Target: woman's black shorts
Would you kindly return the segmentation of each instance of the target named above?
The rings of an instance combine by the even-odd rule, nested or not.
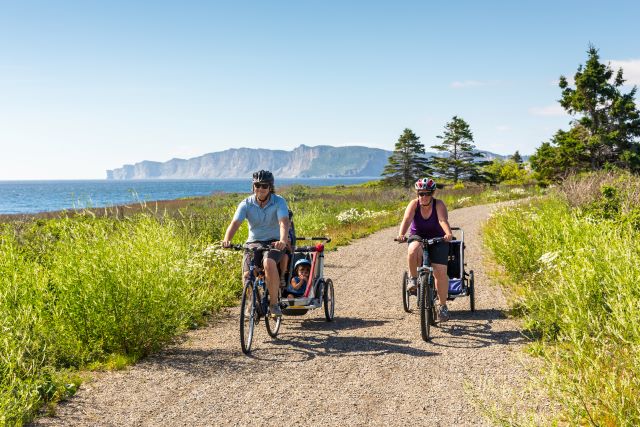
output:
[[[449,242],[442,241],[428,247],[428,252],[431,263],[436,264],[448,265],[449,249]],[[411,240],[411,235],[408,239]]]

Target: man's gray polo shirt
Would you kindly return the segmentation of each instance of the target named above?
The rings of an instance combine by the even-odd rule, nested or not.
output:
[[[249,226],[249,230],[247,242],[278,240],[280,239],[279,223],[278,220],[282,218],[288,218],[288,207],[284,198],[272,193],[268,202],[264,207],[260,207],[254,194],[239,203],[233,219],[241,222],[247,219]]]

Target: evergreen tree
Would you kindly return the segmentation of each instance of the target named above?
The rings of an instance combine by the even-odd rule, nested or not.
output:
[[[601,64],[597,48],[590,45],[588,51],[588,58],[585,66],[580,65],[574,76],[575,88],[570,87],[566,77],[561,76],[559,86],[562,90],[561,106],[570,114],[579,118],[572,120],[572,128],[569,132],[558,131],[551,141],[540,147],[535,154],[532,165],[541,178],[547,180],[558,180],[569,171],[596,170],[609,166],[616,166],[640,172],[640,113],[636,107],[634,99],[637,89],[635,85],[628,94],[622,94],[620,90],[624,83],[623,70],[619,69],[615,75],[609,64]]]
[[[389,184],[398,185],[405,187],[411,187],[418,178],[427,174],[429,170],[428,162],[425,156],[425,150],[424,146],[419,140],[420,138],[410,129],[406,128],[395,145],[393,154],[389,157],[388,162],[383,171],[384,181]]]
[[[431,164],[434,170],[439,176],[453,180],[455,184],[460,180],[469,180],[478,182],[485,181],[480,171],[480,164],[474,162],[475,158],[480,158],[485,156],[481,153],[477,152],[473,143],[473,136],[469,126],[464,119],[454,116],[451,122],[446,124],[444,134],[436,137],[442,140],[443,143],[430,147],[444,153],[448,153],[446,157],[432,157]]]
[[[568,131],[559,130],[549,142],[544,142],[529,159],[532,167],[536,172],[538,179],[543,182],[556,181],[560,180],[569,174],[590,169],[591,160],[587,146],[587,142],[589,137],[589,131],[581,125],[576,125]]]
[[[511,157],[510,155],[510,160],[514,161],[517,164],[521,167],[523,163],[523,160],[518,150],[516,150],[516,151]]]

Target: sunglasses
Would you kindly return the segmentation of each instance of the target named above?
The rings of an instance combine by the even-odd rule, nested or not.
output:
[[[430,192],[419,192],[416,194],[420,197],[430,196],[434,193]]]
[[[270,188],[270,184],[264,183],[263,184],[259,183],[255,183],[254,186],[256,188],[264,189],[268,189]]]

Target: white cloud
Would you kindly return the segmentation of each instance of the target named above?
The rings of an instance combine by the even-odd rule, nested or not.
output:
[[[623,68],[623,76],[626,81],[625,84],[628,85],[640,85],[640,59],[631,59],[629,60],[611,60],[610,64],[612,68],[616,73],[619,68]]]
[[[529,109],[529,113],[536,116],[556,116],[556,117],[568,115],[564,109],[558,104],[554,104],[549,106],[541,107],[533,107]]]
[[[497,85],[500,83],[497,81],[488,81],[468,80],[465,81],[455,81],[450,84],[450,88],[451,87],[455,89],[470,88],[476,87],[491,86]]]

